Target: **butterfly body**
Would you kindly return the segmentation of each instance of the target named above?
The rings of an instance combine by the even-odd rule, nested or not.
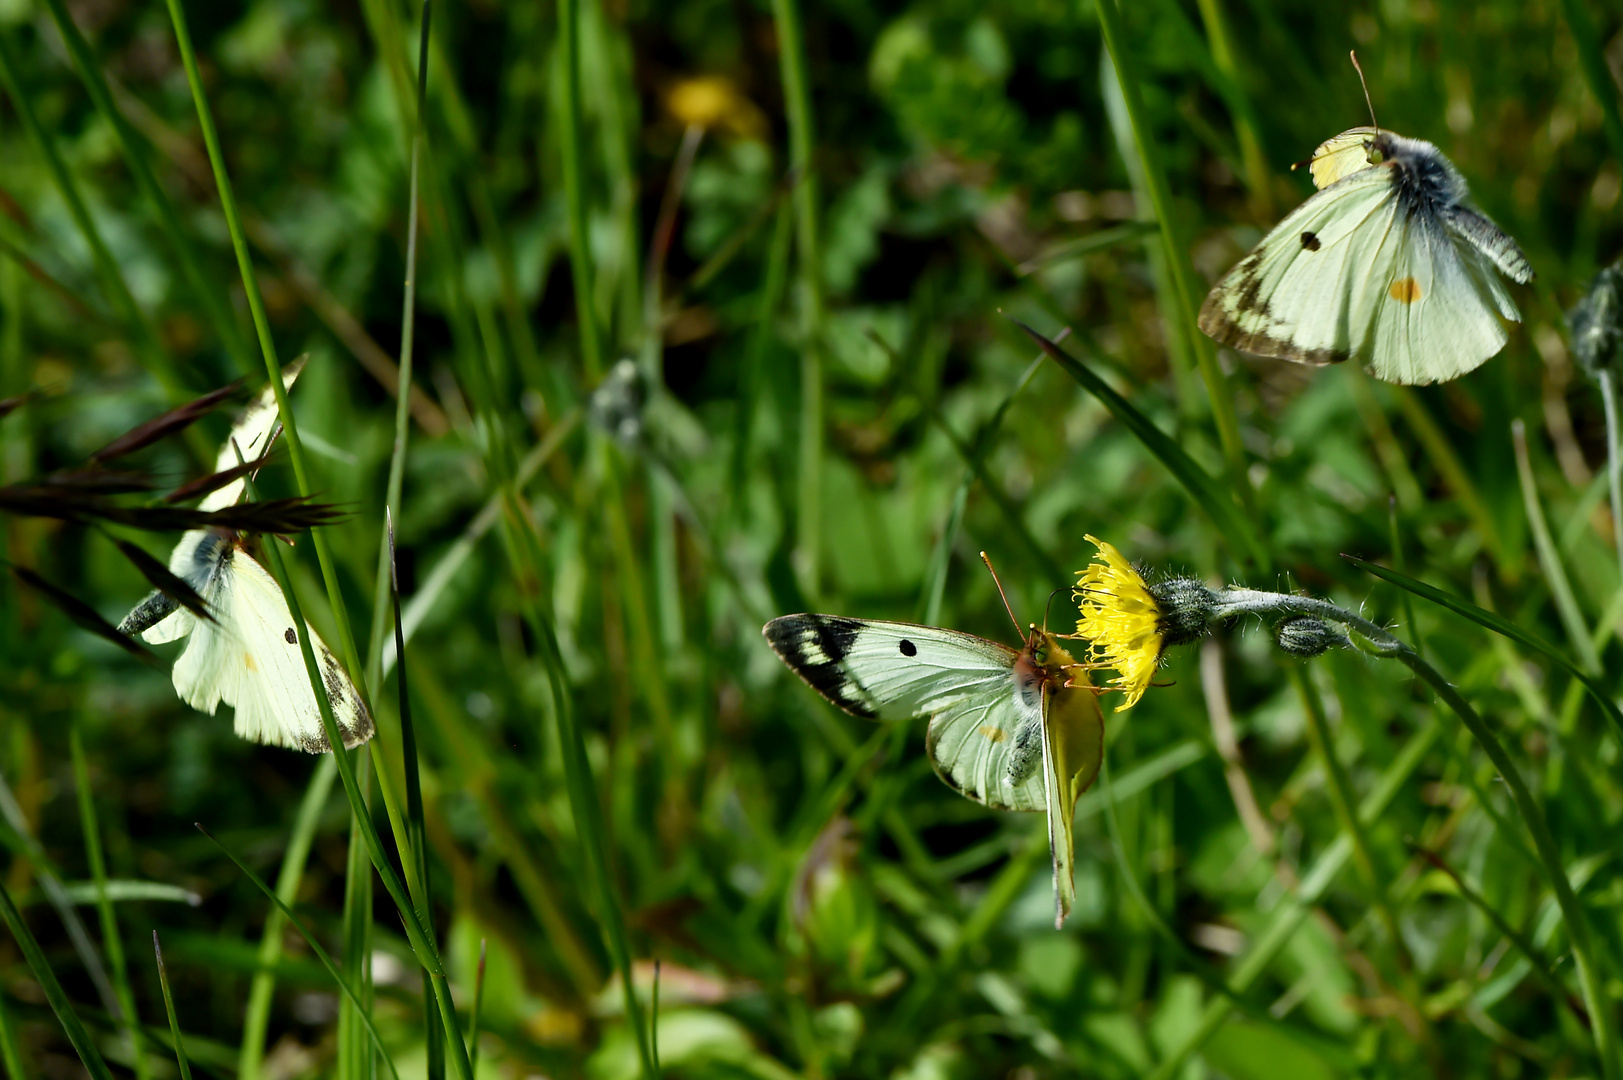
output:
[[[1447,380],[1468,372],[1499,351],[1509,339],[1501,320],[1519,321],[1519,313],[1499,275],[1526,284],[1534,272],[1515,242],[1470,204],[1466,179],[1432,143],[1368,127],[1351,129],[1323,142],[1307,164],[1319,191],[1289,215],[1208,294],[1199,314],[1200,329],[1221,343],[1254,354],[1313,364],[1332,364],[1357,359],[1385,381],[1418,384]]]
[[[1053,635],[1034,627],[1020,650],[969,634],[929,626],[801,613],[772,620],[762,631],[772,647],[791,669],[828,701],[855,715],[883,721],[929,718],[925,745],[935,773],[958,793],[995,809],[1047,813],[1054,868],[1059,922],[1069,910],[1074,896],[1072,865],[1072,820],[1076,799],[1095,777],[1102,759],[1103,721],[1092,685],[1077,675],[1081,668]]]

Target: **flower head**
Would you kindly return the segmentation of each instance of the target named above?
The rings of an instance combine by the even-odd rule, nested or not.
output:
[[[1089,659],[1094,667],[1114,669],[1118,675],[1111,685],[1127,694],[1125,702],[1116,709],[1121,712],[1136,704],[1148,686],[1167,646],[1196,642],[1209,631],[1215,612],[1213,592],[1197,578],[1163,577],[1151,585],[1113,546],[1090,535],[1085,538],[1098,548],[1094,563],[1079,573],[1074,595],[1081,608],[1077,634],[1090,642]]]
[[[1074,595],[1080,606],[1077,634],[1089,640],[1090,660],[1099,667],[1114,669],[1118,675],[1111,685],[1125,692],[1127,700],[1116,711],[1132,708],[1143,695],[1157,666],[1166,643],[1162,630],[1163,610],[1144,579],[1113,546],[1090,535],[1085,538],[1097,547],[1096,561],[1079,573]]]

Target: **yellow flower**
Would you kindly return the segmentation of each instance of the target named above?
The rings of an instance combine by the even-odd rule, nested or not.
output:
[[[767,123],[761,112],[739,89],[731,80],[719,75],[701,75],[681,79],[668,89],[665,99],[666,110],[681,123],[709,128],[720,127],[735,135],[760,138],[766,131]]]
[[[1090,642],[1090,660],[1099,668],[1115,669],[1117,677],[1110,685],[1126,693],[1126,700],[1116,711],[1128,710],[1139,701],[1150,682],[1166,644],[1162,609],[1143,578],[1113,546],[1090,535],[1085,538],[1099,549],[1094,563],[1079,573],[1074,596],[1079,603],[1081,616],[1077,625],[1077,634]]]

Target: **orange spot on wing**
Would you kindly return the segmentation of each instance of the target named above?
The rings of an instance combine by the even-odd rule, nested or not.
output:
[[[981,725],[978,729],[979,734],[985,737],[989,740],[995,743],[1003,741],[1006,737],[1006,733],[1001,729],[990,725]]]
[[[1406,304],[1413,303],[1422,297],[1423,291],[1417,280],[1412,277],[1406,277],[1395,280],[1388,289],[1389,295],[1393,300]]]

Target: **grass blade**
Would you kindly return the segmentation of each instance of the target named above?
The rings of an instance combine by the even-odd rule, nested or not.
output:
[[[27,927],[4,886],[0,883],[0,915],[17,943],[31,971],[79,1057],[93,1080],[112,1080],[112,1075],[68,998],[37,941]]]
[[[108,959],[113,987],[120,1010],[114,1018],[128,1039],[136,1076],[144,1080],[151,1075],[142,1039],[119,928],[107,887],[107,877],[88,769],[83,748],[80,723],[75,719],[69,730],[70,753],[87,860],[92,874],[104,948]]]
[[[1177,322],[1188,337],[1205,385],[1224,456],[1239,496],[1248,502],[1252,492],[1245,474],[1245,457],[1229,388],[1217,363],[1213,343],[1196,328],[1196,288],[1187,250],[1173,214],[1170,189],[1139,90],[1136,62],[1126,40],[1116,0],[1098,0],[1095,6],[1105,42],[1116,71],[1142,169],[1160,227],[1167,267],[1171,274],[1177,309],[1164,316]]]
[[[824,432],[823,324],[825,319],[817,176],[812,163],[813,126],[811,96],[805,69],[805,52],[800,11],[796,0],[772,0],[771,8],[776,31],[790,143],[790,167],[797,178],[794,195],[800,315],[801,419],[799,434],[799,470],[796,515],[796,568],[803,594],[815,605],[819,590],[822,467]]]
[[[154,954],[173,1044],[182,1080],[191,1080],[191,1073],[174,1005],[159,941],[158,932],[154,929],[153,936]]]
[[[1524,423],[1519,418],[1510,425],[1522,497],[1537,555],[1558,614],[1581,667],[1593,676],[1602,670],[1598,653],[1591,640],[1587,622],[1580,610],[1564,565],[1549,529],[1539,498],[1528,450]]]
[[[1587,688],[1605,713],[1619,735],[1623,737],[1623,715],[1596,678],[1588,674],[1548,642],[1501,617],[1465,601],[1456,598],[1414,578],[1350,555],[1343,554],[1343,558],[1364,571],[1393,584],[1546,656]]]
[[[268,912],[262,932],[257,957],[258,969],[253,976],[244,1014],[244,1025],[237,1066],[240,1080],[258,1080],[275,983],[275,967],[282,954],[284,919],[281,908]],[[332,755],[325,755],[314,769],[296,815],[277,877],[276,897],[290,905],[297,895],[320,816],[327,803],[336,774],[336,765]]]
[[[1040,348],[1087,391],[1105,405],[1174,476],[1224,535],[1234,556],[1265,570],[1271,563],[1271,559],[1231,498],[1212,476],[1129,402],[1088,368],[1051,341],[1024,324],[1014,320],[1016,325],[1039,344]]]
[[[299,932],[345,997],[357,1009],[379,1055],[383,1060],[394,1080],[399,1080],[399,1075],[378,1034],[354,989],[316,938],[276,893],[228,848],[198,823],[195,827],[228,857],[237,867],[277,908],[285,920]]]

